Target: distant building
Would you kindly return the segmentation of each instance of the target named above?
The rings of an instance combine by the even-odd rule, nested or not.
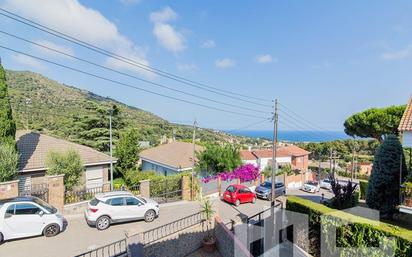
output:
[[[308,159],[310,152],[303,149],[294,145],[285,145],[277,147],[277,156],[276,160],[279,167],[286,165],[291,165],[292,169],[298,169],[304,171],[308,171]],[[243,163],[249,163],[257,165],[263,170],[268,166],[272,166],[272,156],[273,152],[272,149],[256,150],[248,149],[250,150],[241,150],[240,155]]]
[[[404,113],[400,123],[399,128],[398,128],[402,135],[402,142],[403,146],[407,148],[411,148],[412,146],[412,95],[407,106]]]
[[[89,147],[59,139],[46,135],[32,132],[18,131],[16,134],[17,148],[19,155],[18,171],[19,189],[21,190],[33,184],[40,184],[44,182],[44,178],[47,169],[46,164],[46,159],[49,151],[64,152],[72,149],[79,153],[81,159],[85,167],[85,172],[81,179],[81,184],[85,185],[88,188],[100,187],[108,180],[110,169],[110,156],[93,149]],[[116,159],[113,159],[113,163],[116,163]]]
[[[184,142],[170,142],[172,143],[165,144],[152,148],[142,151],[139,156],[141,160],[142,164],[142,171],[155,171],[160,174],[165,175],[170,175],[185,171],[191,170],[193,165],[193,144]],[[203,147],[195,144],[195,152],[203,151]]]

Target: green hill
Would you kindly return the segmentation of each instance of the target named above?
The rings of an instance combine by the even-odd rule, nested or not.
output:
[[[115,100],[97,95],[91,92],[62,84],[36,73],[25,71],[16,71],[6,70],[6,76],[12,105],[13,113],[18,129],[27,129],[37,131],[87,145],[103,151],[107,151],[108,127],[108,111],[114,104],[118,108],[118,113],[113,122],[115,139],[120,130],[132,127],[138,129],[142,140],[150,141],[152,145],[158,145],[162,139],[170,138],[174,135],[177,140],[192,140],[192,126],[173,124],[149,112],[122,103]],[[209,129],[199,129],[198,136],[202,142],[231,141],[245,143],[251,139],[230,136],[224,133],[218,133]]]

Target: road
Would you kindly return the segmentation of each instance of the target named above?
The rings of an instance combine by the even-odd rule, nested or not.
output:
[[[200,211],[200,202],[178,202],[160,206],[160,217],[151,223],[140,221],[113,225],[108,229],[103,231],[99,231],[94,228],[87,225],[82,215],[78,215],[66,216],[68,223],[67,230],[55,237],[47,238],[42,236],[11,241],[6,242],[0,246],[0,256],[15,257],[71,257],[93,249],[125,238],[125,233],[137,233],[166,224],[173,221],[191,215]],[[214,208],[225,224],[235,217],[240,217],[251,216],[270,207],[270,202],[262,200],[257,200],[255,204],[243,204],[238,207],[223,202],[219,199],[215,198],[213,201]],[[297,190],[289,190],[288,194],[298,195],[316,202],[319,202],[321,198],[320,194],[312,194]],[[322,190],[327,198],[331,197],[330,193]],[[279,197],[278,199],[284,202],[286,197]]]

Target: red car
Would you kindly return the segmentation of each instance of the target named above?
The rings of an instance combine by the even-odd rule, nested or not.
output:
[[[235,205],[235,206],[239,206],[240,203],[255,203],[256,201],[256,194],[252,192],[249,188],[243,185],[236,184],[228,186],[223,195],[223,200],[229,203],[231,203]]]

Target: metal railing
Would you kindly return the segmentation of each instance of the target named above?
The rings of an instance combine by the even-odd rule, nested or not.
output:
[[[67,191],[65,192],[65,196],[64,201],[65,199],[65,204],[75,203],[78,202],[92,199],[96,194],[101,193],[103,192],[103,188],[101,185],[100,187],[90,188],[85,188],[81,190]]]
[[[194,214],[175,221],[153,229],[146,231],[141,233],[141,237],[144,245],[149,244],[164,238],[173,234],[179,232],[192,226],[200,224],[205,221],[203,211],[198,213]]]
[[[48,200],[48,184],[46,183],[43,183],[39,184],[33,184],[28,186],[24,186],[22,191],[19,192],[19,195],[22,196],[34,196],[39,198],[47,202]]]
[[[123,255],[127,253],[127,243],[126,239],[122,239],[113,243],[95,249],[76,256],[74,257],[118,257]]]

